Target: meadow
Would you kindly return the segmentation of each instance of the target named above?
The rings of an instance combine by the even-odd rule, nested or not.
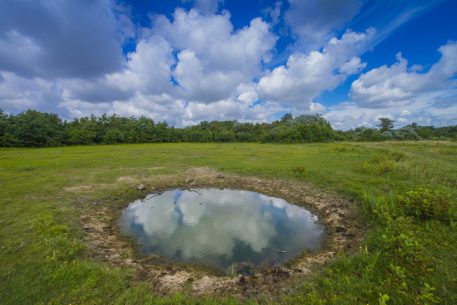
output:
[[[45,148],[0,148],[0,304],[236,304],[240,303],[323,304],[457,304],[457,142],[416,142],[338,143],[312,144],[254,144],[246,143],[208,144],[188,143],[104,145]],[[99,260],[88,245],[80,221],[80,215],[86,207],[78,203],[81,196],[96,203],[100,198],[131,199],[141,196],[123,177],[133,177],[139,181],[145,181],[157,175],[179,173],[195,167],[209,167],[225,173],[274,179],[282,179],[305,183],[353,200],[366,231],[364,242],[354,252],[342,253],[303,282],[297,290],[274,298],[264,295],[241,301],[234,296],[200,297],[181,292],[163,296],[152,293],[146,281],[136,275],[133,269],[122,267],[115,268]],[[68,189],[76,189],[86,186],[82,195]]]

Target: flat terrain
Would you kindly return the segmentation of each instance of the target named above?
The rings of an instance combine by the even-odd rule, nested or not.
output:
[[[457,195],[457,143],[443,142],[384,142],[289,145],[246,144],[157,144],[69,147],[34,149],[0,149],[0,304],[235,304],[239,302],[298,304],[457,304],[457,223],[454,218]],[[233,296],[207,297],[188,296],[185,291],[166,296],[152,294],[149,284],[136,274],[133,268],[124,267],[114,268],[99,259],[86,241],[86,233],[81,226],[80,217],[85,208],[79,201],[109,204],[108,197],[118,202],[120,198],[133,199],[142,195],[131,185],[159,175],[177,174],[196,167],[208,167],[226,173],[270,179],[283,179],[311,184],[324,190],[352,199],[360,213],[366,232],[365,241],[355,253],[343,253],[302,283],[298,290],[275,298],[266,295],[250,300],[238,300]],[[429,210],[422,214],[408,206],[416,198],[431,198],[432,204],[441,204],[447,212],[443,217]]]

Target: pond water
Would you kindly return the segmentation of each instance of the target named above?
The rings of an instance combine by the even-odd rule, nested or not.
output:
[[[193,190],[176,189],[157,194],[151,194],[144,199],[133,202],[124,210],[120,220],[121,229],[123,233],[134,238],[144,254],[156,253],[174,261],[205,264],[228,272],[238,265],[258,266],[263,264],[277,265],[297,256],[305,250],[313,251],[321,249],[324,230],[317,217],[305,209],[289,203],[282,199],[267,196],[259,193],[241,190],[202,188]]]

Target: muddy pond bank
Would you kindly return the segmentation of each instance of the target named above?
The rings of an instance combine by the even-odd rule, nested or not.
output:
[[[80,223],[85,233],[85,238],[92,249],[96,259],[104,261],[115,267],[130,267],[135,269],[138,277],[148,282],[155,293],[165,294],[179,290],[197,295],[208,294],[227,294],[247,297],[259,294],[271,295],[291,292],[306,277],[337,255],[357,248],[363,237],[363,228],[358,219],[354,205],[351,201],[333,194],[326,193],[306,184],[282,180],[271,180],[254,177],[245,177],[218,172],[209,168],[194,168],[181,174],[175,175],[156,175],[149,178],[139,180],[133,177],[122,177],[117,180],[119,184],[127,184],[139,198],[151,193],[158,193],[177,187],[189,189],[200,187],[242,189],[284,199],[293,204],[304,207],[317,215],[326,228],[325,246],[321,251],[303,254],[283,266],[259,268],[254,274],[247,276],[238,274],[226,275],[204,267],[187,264],[171,263],[156,255],[143,255],[138,252],[133,242],[120,234],[117,222],[121,212],[131,201],[131,192],[128,198],[123,198],[117,193],[116,201],[125,203],[111,205],[108,201],[110,190],[115,189],[118,184],[106,185],[80,186],[67,189],[67,191],[77,194],[99,189],[106,189],[106,199],[96,203],[90,200],[90,196],[79,196],[77,200],[81,207]]]

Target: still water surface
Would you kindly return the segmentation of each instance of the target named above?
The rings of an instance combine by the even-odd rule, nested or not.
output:
[[[136,240],[142,252],[146,254],[153,253],[159,254],[172,260],[204,264],[228,271],[233,264],[247,263],[257,267],[262,264],[277,265],[295,257],[305,250],[315,251],[321,248],[324,227],[318,223],[318,218],[305,209],[291,204],[282,199],[270,197],[259,193],[241,190],[202,188],[193,190],[176,189],[157,194],[151,194],[144,199],[133,202],[123,212],[120,222],[122,232]]]

